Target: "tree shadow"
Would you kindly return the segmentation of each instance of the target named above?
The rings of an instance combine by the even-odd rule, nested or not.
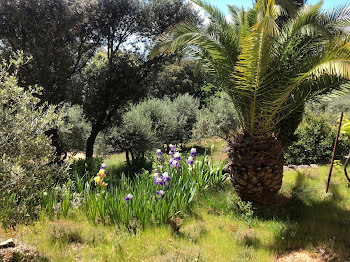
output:
[[[198,154],[201,155],[205,155],[203,154],[210,155],[211,155],[212,151],[210,146],[206,147],[197,145],[192,145],[194,146],[182,146],[182,152],[186,154],[190,154],[191,148],[194,147],[195,147]]]
[[[268,220],[272,219],[283,222],[283,227],[276,230],[273,242],[269,248],[276,250],[279,254],[292,250],[311,247],[320,247],[325,248],[334,252],[345,261],[350,261],[350,213],[349,206],[340,206],[343,199],[339,191],[339,185],[331,185],[330,190],[331,194],[325,195],[324,199],[319,199],[315,198],[315,189],[310,189],[304,182],[306,176],[298,171],[295,185],[292,188],[290,197],[281,198],[281,204],[278,206],[256,209],[256,214],[259,219]]]

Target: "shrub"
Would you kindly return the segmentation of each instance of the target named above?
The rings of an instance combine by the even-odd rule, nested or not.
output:
[[[12,210],[11,219],[19,220],[33,213],[33,207],[38,203],[39,191],[50,188],[54,183],[62,179],[64,175],[64,168],[54,164],[55,157],[55,150],[51,145],[51,139],[44,134],[49,129],[59,127],[63,123],[62,119],[63,115],[62,111],[56,113],[56,108],[45,104],[41,104],[38,97],[41,93],[42,89],[36,86],[25,89],[19,86],[17,82],[17,69],[23,62],[23,57],[21,53],[17,53],[14,59],[9,62],[3,62],[0,66],[0,148],[1,155],[0,162],[0,204],[7,203],[11,196],[15,210]],[[6,217],[2,216],[2,222],[5,223]]]
[[[70,174],[74,176],[77,175],[81,176],[86,175],[89,177],[93,176],[94,174],[98,172],[103,161],[103,159],[101,158],[95,157],[97,158],[79,159],[74,161],[70,167]]]
[[[72,224],[71,222],[53,222],[55,223],[51,223],[48,229],[48,233],[51,241],[56,242],[61,244],[82,243],[83,243],[83,238],[81,234],[81,228]]]
[[[66,107],[65,127],[69,125],[69,128],[61,128],[60,133],[60,139],[65,150],[72,152],[84,151],[86,146],[86,141],[90,132],[91,128],[91,124],[89,124],[83,116],[83,112],[81,106],[77,105],[70,106],[68,105]]]
[[[207,229],[204,222],[197,222],[199,223],[195,223],[187,224],[180,228],[179,233],[181,235],[191,241],[195,243],[197,243],[200,238],[207,232]]]
[[[350,94],[348,94],[342,97],[338,97],[335,99],[324,99],[319,101],[311,102],[313,103],[309,103],[308,102],[307,109],[315,114],[320,115],[326,115],[329,120],[333,121],[343,112],[349,115],[350,115]]]
[[[168,98],[161,99],[155,98],[149,99],[138,104],[130,106],[130,110],[124,113],[122,119],[122,125],[111,130],[109,136],[116,148],[125,151],[131,152],[133,158],[138,158],[143,155],[147,151],[171,142],[180,143],[187,142],[192,136],[192,129],[195,123],[199,105],[199,100],[187,94],[179,96],[172,101]]]
[[[331,126],[328,122],[325,116],[316,116],[309,112],[304,115],[302,122],[296,130],[297,141],[287,148],[285,156],[285,164],[325,164],[330,162],[337,130],[336,126]],[[347,139],[342,135],[337,147],[336,156],[339,159],[348,153]]]
[[[207,138],[217,136],[224,138],[224,139],[228,137],[229,133],[235,131],[238,125],[238,121],[237,116],[232,103],[227,95],[222,94],[220,97],[214,96],[209,99],[207,106],[201,109],[198,114],[198,119],[194,127],[194,136],[199,139],[203,138]]]

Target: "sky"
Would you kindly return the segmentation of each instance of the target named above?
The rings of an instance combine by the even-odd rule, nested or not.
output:
[[[252,7],[253,5],[253,0],[208,0],[206,1],[215,6],[216,6],[226,13],[228,13],[227,6],[228,4],[232,4],[238,7],[243,7],[241,6],[248,7]],[[350,4],[350,0],[324,0],[323,7],[325,9],[331,9],[337,6],[341,5]],[[320,1],[316,0],[308,0],[309,3],[314,4],[318,3]]]

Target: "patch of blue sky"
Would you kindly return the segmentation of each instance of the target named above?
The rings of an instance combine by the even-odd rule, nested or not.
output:
[[[253,0],[208,0],[206,1],[217,7],[223,11],[224,13],[228,14],[227,4],[228,5],[232,5],[232,4],[238,7],[242,7],[247,8],[252,7],[255,1]],[[350,0],[324,0],[323,5],[323,9],[332,9],[338,6],[344,6],[342,5],[350,4]],[[313,5],[319,2],[318,0],[309,0],[308,3]]]

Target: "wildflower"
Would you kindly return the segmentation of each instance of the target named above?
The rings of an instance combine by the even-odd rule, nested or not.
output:
[[[101,185],[102,183],[102,178],[100,176],[96,176],[94,179],[95,183],[95,185]]]
[[[168,173],[169,172],[165,172],[162,174],[163,180],[164,182],[168,181],[168,183],[171,179]]]
[[[169,147],[170,149],[169,154],[171,155],[175,153],[176,151],[176,147],[174,145],[170,144]]]
[[[105,189],[107,187],[108,183],[103,182],[102,185],[103,188]]]
[[[160,196],[162,198],[164,198],[165,194],[166,193],[162,190],[158,190],[160,191],[156,191],[156,194]]]
[[[157,161],[161,163],[163,163],[165,161],[164,158],[158,155],[157,157]]]
[[[163,179],[161,176],[159,178],[158,176],[155,180],[154,184],[157,185],[163,185],[164,184]]]
[[[176,152],[174,155],[174,160],[179,161],[182,159],[180,155],[180,153]]]
[[[191,148],[190,155],[192,157],[193,157],[197,155],[197,152],[196,148]]]
[[[162,154],[161,149],[157,149],[156,154],[156,155],[161,156]]]
[[[154,181],[158,178],[160,178],[160,174],[159,173],[155,173],[153,177],[153,181]]]
[[[170,163],[171,167],[175,168],[173,167],[179,167],[180,165],[178,161],[177,160],[173,160],[171,164]]]
[[[133,199],[133,195],[129,193],[124,199],[124,201],[132,200]]]
[[[189,156],[187,162],[189,165],[193,165],[194,161],[194,158],[191,156]]]

